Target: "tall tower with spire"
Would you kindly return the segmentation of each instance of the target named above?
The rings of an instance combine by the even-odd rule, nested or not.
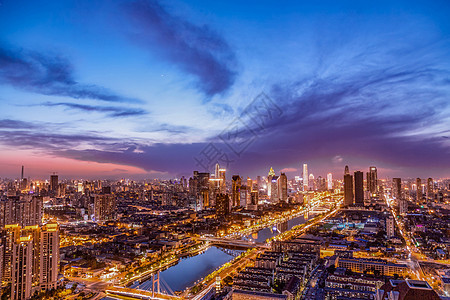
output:
[[[306,163],[304,163],[303,166],[303,189],[304,191],[308,190],[309,184],[309,182],[308,167]]]

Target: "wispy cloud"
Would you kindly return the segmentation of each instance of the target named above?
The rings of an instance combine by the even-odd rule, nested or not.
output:
[[[17,120],[7,119],[4,119],[0,120],[0,129],[30,129],[35,128],[37,127],[33,124],[29,122]]]
[[[40,94],[46,95],[63,96],[78,99],[92,99],[110,102],[129,102],[136,103],[141,102],[140,100],[119,95],[106,88],[93,84],[85,84],[77,82],[74,75],[73,67],[67,59],[57,54],[8,48],[0,44],[0,84],[8,84],[16,88]]]
[[[224,38],[205,25],[200,26],[178,17],[169,12],[155,0],[143,1],[144,0],[126,2],[125,7],[128,18],[135,26],[130,34],[132,39],[151,51],[156,51],[169,62],[174,64],[184,71],[198,78],[198,86],[206,95],[211,96],[225,92],[233,85],[237,72],[235,55]]]
[[[112,106],[98,106],[79,104],[75,103],[61,102],[51,103],[53,102],[47,102],[40,104],[48,107],[60,106],[65,107],[71,109],[75,109],[84,111],[89,112],[97,112],[106,113],[110,117],[126,117],[139,116],[148,114],[148,112],[142,109],[135,108],[131,108]]]

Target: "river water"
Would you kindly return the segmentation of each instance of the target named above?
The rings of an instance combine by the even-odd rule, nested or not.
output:
[[[168,291],[163,287],[165,282],[174,291],[181,291],[193,285],[193,284],[224,264],[240,253],[240,251],[224,249],[216,246],[212,246],[202,253],[195,256],[185,258],[180,260],[179,263],[159,273],[164,283],[161,284],[162,289]],[[257,242],[264,242],[269,238],[273,237],[297,225],[302,224],[306,221],[304,216],[299,216],[285,222],[264,228],[250,235],[243,237],[244,239],[253,240]],[[147,290],[151,290],[151,279],[141,284],[135,284],[130,287]]]

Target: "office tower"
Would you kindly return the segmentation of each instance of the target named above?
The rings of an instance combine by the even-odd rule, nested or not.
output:
[[[272,183],[271,185],[272,179],[275,175],[275,173],[272,167],[271,167],[268,174],[267,181],[267,194],[269,198],[271,198],[272,190]]]
[[[15,242],[19,239],[20,235],[20,226],[16,224],[12,225],[7,225],[4,227],[5,231],[5,234],[3,239],[4,245],[3,276],[2,275],[3,281],[11,281],[12,275],[12,269],[13,256],[14,246]]]
[[[309,181],[308,168],[306,163],[304,163],[303,166],[303,190],[306,191],[309,189]]]
[[[215,179],[219,178],[219,173],[220,167],[218,163],[215,164],[214,178],[217,178]]]
[[[432,178],[428,178],[427,181],[427,197],[429,200],[433,200],[434,198],[433,181],[433,179]]]
[[[11,280],[11,299],[16,300],[29,299],[31,295],[32,284],[33,242],[31,236],[27,236],[23,237],[19,237],[13,244],[11,264],[11,271],[12,275]]]
[[[48,223],[42,227],[40,234],[40,268],[39,282],[41,290],[43,291],[57,288],[57,284],[59,269],[59,228],[57,223]]]
[[[216,195],[216,212],[217,216],[221,216],[222,217],[228,215],[230,211],[230,200],[228,194],[223,194],[221,193]]]
[[[249,210],[257,210],[258,208],[258,198],[259,196],[258,191],[252,191],[250,194],[250,201],[246,203],[246,209]]]
[[[94,215],[95,221],[102,221],[111,220],[115,219],[116,205],[115,196],[112,194],[96,194],[94,200]]]
[[[378,192],[377,175],[377,168],[373,166],[372,165],[369,169],[369,172],[367,172],[367,189],[371,194],[375,194]]]
[[[53,174],[53,175],[50,176],[50,190],[54,192],[56,194],[58,191],[58,186],[59,188],[58,183],[59,185],[58,180],[58,175]]]
[[[207,208],[211,206],[210,199],[210,188],[209,184],[210,174],[205,172],[206,173],[198,173],[197,171],[198,181],[198,194],[199,192],[198,198],[201,204],[203,209]],[[194,173],[195,174],[196,170]]]
[[[327,176],[327,188],[328,190],[332,190],[333,189],[332,174],[333,173],[328,173]]]
[[[403,198],[400,198],[399,201],[399,214],[402,215],[406,214],[408,211],[408,201]]]
[[[344,175],[350,175],[349,168],[347,164],[345,167]]]
[[[418,178],[416,180],[416,187],[417,185],[416,194],[416,201],[418,202],[422,202],[422,187],[421,180],[422,179]]]
[[[354,192],[355,200],[355,205],[358,206],[364,206],[364,187],[363,172],[359,171],[355,171],[354,174],[354,184],[355,194]]]
[[[271,181],[267,184],[269,184],[271,193],[270,194],[270,198],[271,202],[277,202],[279,199],[278,181],[279,176],[274,175],[274,176],[271,177]]]
[[[349,174],[345,174],[344,177],[344,204],[345,206],[349,206],[353,205],[353,176]]]
[[[20,186],[20,190],[25,190],[27,186],[27,181],[24,177],[24,166],[22,166],[21,173]]]
[[[219,189],[220,193],[226,193],[226,169],[221,168],[220,170],[219,168],[218,175],[219,176],[218,179],[220,180],[219,183]]]
[[[253,205],[258,205],[259,197],[258,197],[259,195],[257,191],[252,191],[251,196],[251,200],[250,204]]]
[[[37,285],[39,284],[40,266],[40,237],[41,231],[39,226],[37,225],[33,225],[35,226],[27,226],[23,228],[21,232],[21,236],[27,236],[31,237],[33,246],[32,261],[32,282],[33,286]]]
[[[396,199],[402,199],[402,191],[401,178],[393,178],[393,189],[392,187],[393,193],[393,197]]]
[[[247,185],[246,189],[247,187],[246,199],[246,203],[250,203],[251,199],[251,193],[253,190],[253,180],[249,177],[247,177]]]
[[[394,225],[394,220],[392,216],[388,216],[386,219],[386,230],[387,238],[389,239],[395,236]]]
[[[233,175],[232,178],[232,206],[235,207],[240,206],[240,191],[242,183],[242,180],[240,176],[238,175]]]
[[[282,202],[287,202],[287,178],[285,174],[285,173],[282,172],[278,179],[278,183],[279,199]]]
[[[315,178],[313,174],[309,174],[308,187],[308,189],[316,190]]]

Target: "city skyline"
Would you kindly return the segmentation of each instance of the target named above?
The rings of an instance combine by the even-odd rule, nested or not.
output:
[[[383,1],[376,4],[324,1],[322,5],[299,3],[274,4],[267,1],[258,2],[258,6],[236,2],[206,3],[199,1],[102,1],[79,3],[72,1],[45,2],[0,1],[0,101],[2,108],[0,115],[0,177],[18,178],[23,164],[26,177],[47,178],[56,171],[61,178],[144,179],[190,176],[193,170],[205,171],[194,160],[212,142],[230,155],[229,175],[239,174],[253,177],[265,174],[272,166],[278,176],[282,171],[291,179],[302,174],[302,164],[307,162],[309,172],[324,178],[331,172],[334,178],[342,178],[344,166],[365,172],[369,166],[377,166],[381,178],[405,177],[436,178],[450,177],[450,110],[448,76],[450,72],[449,3],[445,1]],[[220,136],[262,92],[276,104],[277,113],[260,127],[251,127],[255,139],[238,155],[232,153]]]

